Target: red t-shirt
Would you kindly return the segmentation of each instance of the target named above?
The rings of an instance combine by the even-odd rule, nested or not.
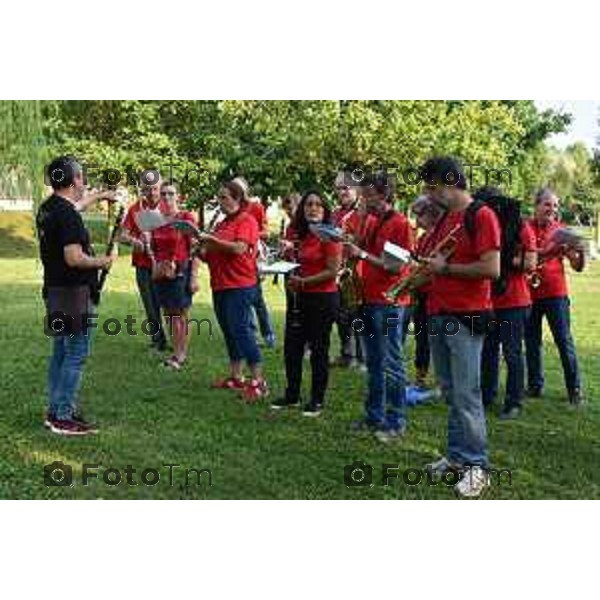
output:
[[[533,301],[549,298],[555,298],[568,296],[568,289],[562,257],[554,257],[545,262],[539,267],[538,272],[541,277],[541,285],[537,288],[531,288],[531,294]],[[535,219],[531,219],[529,222],[535,236],[538,251],[541,251],[546,246],[551,235],[555,230],[564,226],[560,221],[554,221],[546,226],[541,226]],[[538,261],[541,259],[538,254]]]
[[[316,275],[327,268],[327,259],[331,257],[336,257],[341,258],[342,250],[342,244],[338,242],[323,242],[313,233],[309,232],[304,239],[299,241],[298,251],[299,277],[308,277]],[[335,275],[332,279],[315,285],[308,285],[301,291],[306,292],[337,292],[337,286]]]
[[[501,229],[495,213],[489,207],[485,206],[475,212],[474,231],[472,237],[464,228],[465,211],[450,212],[434,230],[431,238],[435,247],[457,224],[463,227],[455,233],[457,241],[454,252],[448,260],[449,264],[468,264],[478,261],[481,255],[492,250],[499,250],[501,245]],[[434,274],[432,280],[427,299],[427,311],[429,315],[448,314],[469,314],[492,309],[491,294],[491,279],[472,279]]]
[[[235,214],[227,217],[216,226],[213,235],[222,240],[230,242],[241,241],[248,244],[248,250],[242,255],[220,252],[213,250],[208,251],[204,258],[208,265],[210,273],[211,287],[214,291],[229,289],[252,287],[257,284],[256,254],[258,238],[258,226],[256,220],[245,211],[239,211]]]
[[[526,307],[531,305],[531,296],[525,272],[519,271],[511,271],[508,275],[507,288],[503,295],[497,296],[492,296],[493,308],[500,309]],[[523,252],[534,252],[536,249],[536,239],[533,230],[527,222],[524,222],[522,226],[519,239]]]
[[[411,251],[413,247],[411,227],[407,218],[402,214],[395,211],[390,211],[381,217],[372,220],[366,233],[366,242],[363,246],[367,252],[377,257],[381,256],[386,242],[390,242]],[[406,306],[410,304],[410,296],[407,294],[400,296],[394,301],[389,300],[385,295],[389,288],[399,282],[408,273],[408,267],[403,267],[399,273],[391,273],[383,268],[374,266],[367,261],[363,261],[364,302],[368,304],[381,304],[401,306]]]
[[[152,247],[156,260],[173,260],[179,262],[184,262],[190,258],[191,248],[191,236],[184,233],[172,227],[167,226],[156,229],[152,233]],[[196,219],[193,213],[186,211],[181,211],[174,217],[180,220],[184,220],[196,225]]]
[[[249,201],[246,206],[246,210],[249,214],[253,216],[256,221],[258,225],[259,231],[259,237],[264,237],[268,236],[268,221],[265,208],[261,202]]]
[[[148,210],[149,208],[147,204],[142,200],[138,200],[134,204],[130,206],[123,221],[122,227],[128,231],[131,236],[137,239],[142,239],[142,232],[138,227],[136,221],[136,215],[142,210]],[[132,254],[132,265],[136,267],[147,268],[152,268],[152,261],[146,253],[133,251]],[[166,203],[161,200],[159,203],[157,208],[161,213],[165,213],[167,209]]]

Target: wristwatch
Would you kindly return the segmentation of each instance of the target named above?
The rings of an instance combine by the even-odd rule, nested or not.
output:
[[[368,256],[368,254],[366,251],[362,250],[361,250],[358,256],[360,260],[366,260]]]

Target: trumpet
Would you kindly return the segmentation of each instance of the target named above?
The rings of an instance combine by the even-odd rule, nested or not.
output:
[[[583,237],[570,228],[564,227],[560,227],[552,232],[548,241],[549,249],[538,259],[535,270],[525,276],[527,281],[532,289],[537,289],[543,284],[543,278],[541,269],[550,259],[561,258],[568,252],[573,250],[583,252]]]
[[[394,301],[400,296],[406,293],[414,291],[431,280],[432,274],[430,267],[426,259],[430,258],[436,254],[440,253],[447,259],[454,253],[457,242],[457,235],[459,231],[463,227],[462,224],[458,224],[452,228],[444,238],[433,247],[427,256],[416,259],[415,264],[408,275],[397,283],[391,286],[387,291],[385,295],[388,300]]]

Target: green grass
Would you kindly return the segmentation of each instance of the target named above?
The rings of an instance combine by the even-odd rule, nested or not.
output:
[[[217,326],[211,340],[206,329],[192,339],[189,366],[181,373],[164,372],[147,349],[147,339],[143,335],[110,337],[99,331],[86,370],[81,399],[84,410],[102,426],[97,438],[57,439],[43,429],[46,367],[51,343],[42,332],[43,307],[39,289],[41,272],[39,262],[27,251],[22,258],[0,258],[0,336],[2,352],[0,362],[0,498],[454,498],[452,490],[445,487],[409,486],[394,480],[388,488],[381,485],[381,464],[398,464],[400,469],[419,468],[445,450],[446,408],[441,404],[410,409],[410,429],[405,439],[395,446],[383,446],[371,438],[349,434],[349,422],[361,415],[365,381],[361,373],[333,372],[326,411],[318,420],[305,420],[298,413],[272,414],[266,402],[253,406],[243,405],[232,393],[208,391],[208,382],[225,371],[225,349]],[[583,275],[572,276],[573,324],[589,405],[580,413],[567,407],[557,352],[549,339],[546,346],[547,393],[545,399],[528,401],[522,420],[503,424],[490,415],[488,427],[492,466],[513,470],[512,485],[493,485],[488,498],[600,498],[600,410],[597,390],[600,385],[600,312],[598,305],[600,264],[595,264]],[[137,471],[138,482],[141,469],[159,467],[164,478],[156,487],[93,484],[88,487],[47,488],[43,480],[43,465],[57,460],[72,464],[77,478],[82,463],[98,463],[123,469],[130,463]],[[143,316],[128,258],[121,257],[111,275],[100,318],[133,316],[140,322]],[[343,467],[357,459],[374,465],[374,488],[347,488],[343,482]],[[160,465],[169,463],[187,468],[211,468],[213,485],[186,486],[178,470],[173,488],[166,483],[168,470]],[[266,370],[274,394],[281,392],[284,382],[282,351],[266,351]],[[282,340],[284,291],[267,281],[264,286]],[[195,299],[193,316],[213,318],[206,278],[201,292]],[[412,342],[407,351],[412,358]]]

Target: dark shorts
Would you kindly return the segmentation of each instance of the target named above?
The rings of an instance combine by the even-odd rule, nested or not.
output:
[[[191,282],[191,265],[188,265],[179,276],[172,280],[168,280],[155,282],[155,285],[159,300],[160,306],[165,309],[186,309],[190,307],[192,303]]]

